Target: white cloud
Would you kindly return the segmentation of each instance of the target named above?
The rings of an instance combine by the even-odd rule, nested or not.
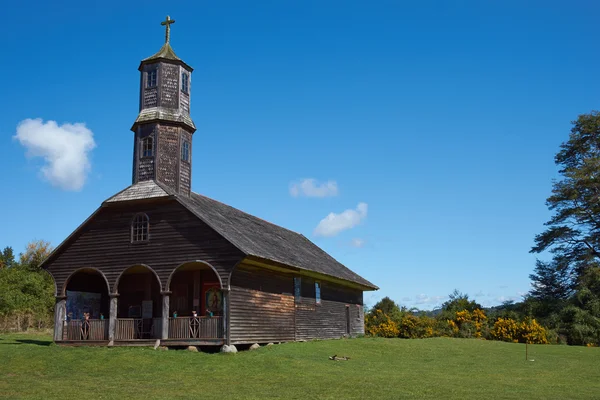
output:
[[[336,182],[331,180],[326,182],[320,183],[310,177],[299,182],[291,183],[289,189],[291,196],[296,197],[300,196],[311,197],[320,197],[318,198],[336,196],[338,193],[338,187]]]
[[[414,304],[421,305],[439,305],[443,299],[444,299],[448,296],[429,296],[424,294],[420,294],[416,296],[415,295],[415,300]]]
[[[345,230],[350,229],[359,224],[367,215],[368,205],[362,202],[358,204],[356,210],[348,209],[339,214],[331,213],[320,221],[314,231],[314,235],[329,237],[334,236]]]
[[[353,247],[360,248],[364,247],[365,244],[365,240],[358,238],[354,238],[353,240],[352,238],[351,244]]]
[[[485,296],[484,292],[480,290],[481,291],[479,291],[476,293],[475,293],[474,297],[479,298],[479,297],[483,297]]]
[[[87,128],[84,123],[65,124],[58,126],[56,122],[50,120],[45,123],[39,119],[26,119],[17,124],[17,132],[14,137],[27,149],[26,157],[42,157],[46,162],[41,168],[41,173],[52,185],[68,190],[79,191],[83,186],[91,167],[89,159],[89,152],[96,147],[92,131]]]

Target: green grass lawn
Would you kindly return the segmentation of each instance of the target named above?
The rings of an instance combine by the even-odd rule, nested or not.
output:
[[[600,348],[541,345],[529,346],[531,361],[525,361],[525,345],[477,340],[440,338],[417,340],[387,339],[353,339],[281,344],[236,354],[209,354],[175,350],[161,351],[150,348],[71,348],[53,345],[48,336],[28,335],[0,335],[0,398],[71,399],[257,399],[274,398],[297,399],[315,398],[324,399],[426,398],[447,399],[459,398],[496,399],[600,399]],[[349,361],[329,361],[328,355],[351,356]]]

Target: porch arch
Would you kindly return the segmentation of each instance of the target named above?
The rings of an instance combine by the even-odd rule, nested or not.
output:
[[[131,273],[133,269],[143,269],[147,270],[152,273],[158,283],[160,289],[162,290],[162,283],[157,273],[147,264],[140,263],[136,264],[130,266],[126,268],[120,273],[115,282],[113,286],[112,294],[119,294],[118,287],[119,289],[119,284],[123,275],[128,274],[126,273]]]
[[[171,291],[171,285],[172,279],[176,272],[182,268],[194,266],[194,264],[199,264],[202,266],[206,266],[210,268],[214,273],[218,280],[220,288],[223,289],[223,285],[221,277],[217,270],[209,263],[205,261],[199,260],[188,261],[183,263],[179,265],[171,272],[167,281],[166,288],[165,286],[166,291]]]
[[[76,270],[68,276],[63,285],[60,294],[61,296],[65,297],[66,295],[67,288],[69,284],[73,277],[77,276],[78,274],[85,273],[94,275],[96,274],[100,276],[103,280],[106,285],[107,292],[110,292],[110,285],[105,275],[99,269],[92,267],[83,267]],[[55,284],[56,287],[56,281]]]
[[[56,280],[52,274],[47,270],[45,269],[40,269],[44,272],[49,276],[52,281],[54,288],[54,293],[53,293],[55,297],[58,296],[58,288]]]

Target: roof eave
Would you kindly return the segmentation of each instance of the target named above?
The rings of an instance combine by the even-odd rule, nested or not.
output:
[[[375,285],[371,284],[369,285],[322,273],[295,266],[289,265],[284,263],[253,255],[248,255],[243,261],[248,263],[267,268],[271,267],[274,269],[284,269],[291,272],[296,271],[300,272],[304,275],[337,283],[349,287],[366,291],[375,291],[380,289]]]
[[[143,70],[143,66],[149,64],[154,64],[158,62],[170,63],[171,64],[180,65],[190,72],[193,72],[194,68],[189,65],[183,61],[179,59],[172,59],[164,57],[157,57],[155,58],[151,58],[143,60],[140,63],[138,70],[141,71]]]

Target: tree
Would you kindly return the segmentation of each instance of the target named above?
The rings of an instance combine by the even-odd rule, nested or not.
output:
[[[4,268],[9,268],[14,266],[16,262],[15,261],[14,255],[12,247],[6,246],[0,255],[0,270]]]
[[[546,204],[554,214],[546,224],[547,229],[535,237],[535,244],[529,252],[534,253],[541,253],[548,250],[553,256],[553,263],[537,264],[542,268],[536,268],[536,273],[531,277],[538,294],[546,294],[545,289],[540,293],[538,288],[546,288],[549,280],[554,283],[548,287],[558,290],[553,296],[562,294],[566,287],[575,288],[578,280],[588,269],[600,265],[600,115],[596,110],[588,114],[581,115],[573,123],[569,140],[561,145],[560,151],[555,155],[555,163],[559,166],[562,179],[554,182],[551,196],[547,198]]]
[[[20,265],[25,268],[31,271],[35,271],[39,270],[40,265],[48,256],[52,250],[51,244],[48,241],[38,240],[28,243],[25,252],[20,254]]]
[[[456,288],[449,296],[449,300],[448,300],[442,304],[442,310],[445,312],[456,313],[454,312],[466,310],[470,312],[474,311],[476,309],[480,309],[483,307],[474,300],[470,300],[467,294],[460,293]]]
[[[553,299],[558,300],[565,300],[573,293],[572,282],[573,280],[572,273],[567,262],[563,262],[555,257],[551,262],[544,262],[540,260],[536,260],[536,266],[533,274],[529,275],[532,282],[531,296],[539,300]]]

